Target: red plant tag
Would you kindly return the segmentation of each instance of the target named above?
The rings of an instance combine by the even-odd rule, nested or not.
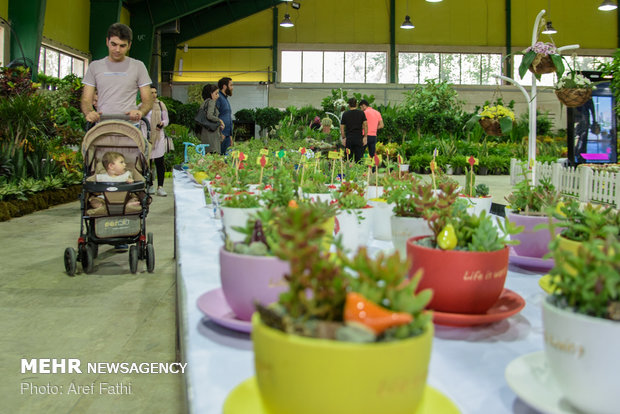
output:
[[[265,167],[266,163],[266,159],[264,155],[262,155],[260,159],[260,165],[263,169]]]

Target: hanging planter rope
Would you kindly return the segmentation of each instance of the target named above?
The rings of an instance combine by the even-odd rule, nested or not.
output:
[[[570,107],[577,107],[581,106],[587,102],[591,98],[592,94],[592,89],[586,88],[564,88],[555,90],[555,93],[558,98],[565,106]]]

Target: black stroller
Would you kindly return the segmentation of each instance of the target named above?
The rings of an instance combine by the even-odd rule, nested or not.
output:
[[[154,271],[155,259],[152,233],[146,233],[146,219],[152,199],[147,193],[147,188],[153,183],[149,165],[150,145],[148,138],[149,125],[146,119],[141,119],[146,125],[146,139],[138,128],[131,123],[120,119],[128,119],[123,115],[113,116],[109,115],[101,118],[109,119],[98,123],[88,130],[83,139],[82,150],[84,169],[83,188],[80,196],[81,212],[81,228],[78,240],[77,251],[71,247],[66,248],[64,255],[65,268],[68,275],[73,276],[76,271],[76,261],[81,262],[84,273],[92,273],[94,265],[94,260],[98,255],[98,247],[102,244],[114,245],[129,244],[129,263],[131,272],[136,274],[139,260],[146,260],[147,270],[150,274]],[[105,172],[101,159],[105,152],[114,151],[125,156],[127,170],[132,172],[134,182],[106,182],[96,181],[97,174]],[[90,197],[98,197],[103,201],[101,208],[94,209],[89,206]]]

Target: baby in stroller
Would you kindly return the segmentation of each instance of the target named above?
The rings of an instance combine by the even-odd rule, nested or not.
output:
[[[127,170],[125,158],[121,153],[113,151],[108,151],[103,156],[101,160],[105,173],[96,174],[96,182],[118,182],[133,183],[134,181],[132,172]],[[102,194],[92,193],[89,198],[90,209],[86,213],[92,216],[106,214],[105,200]],[[125,211],[130,212],[141,211],[140,199],[134,194],[130,192],[129,199],[125,205]]]

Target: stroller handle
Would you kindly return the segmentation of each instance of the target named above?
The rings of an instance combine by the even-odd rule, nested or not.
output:
[[[100,114],[100,121],[111,120],[122,120],[132,122],[129,115],[123,114]],[[147,118],[143,116],[140,120],[145,123],[147,131],[150,131],[150,123]],[[90,130],[96,123],[86,122],[86,131]]]

